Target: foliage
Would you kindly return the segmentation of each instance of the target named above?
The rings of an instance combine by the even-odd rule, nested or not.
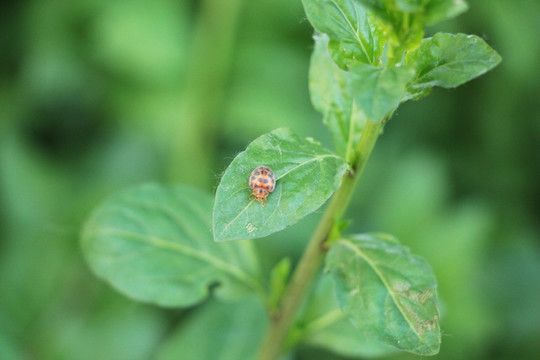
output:
[[[538,292],[535,287],[539,266],[535,174],[538,169],[535,95],[538,91],[537,41],[527,29],[534,27],[539,6],[528,2],[471,2],[470,11],[455,19],[469,6],[463,1],[305,1],[305,16],[299,2],[245,2],[238,13],[239,2],[206,1],[199,7],[186,2],[39,2],[8,5],[0,26],[4,34],[0,75],[0,247],[0,358],[87,359],[208,358],[221,353],[225,359],[253,357],[269,323],[262,305],[274,316],[291,280],[298,257],[326,202],[356,171],[362,135],[371,122],[384,127],[384,133],[346,214],[341,214],[332,230],[333,243],[326,261],[342,249],[343,242],[366,238],[352,234],[381,229],[394,234],[414,253],[423,255],[436,273],[443,344],[437,359],[532,358],[538,353]],[[327,153],[334,164],[310,162],[307,184],[280,178],[281,194],[298,206],[309,190],[318,194],[307,210],[292,208],[275,229],[263,226],[258,240],[212,241],[212,190],[222,191],[216,173],[238,174],[238,202],[248,202],[247,177],[257,161],[238,172],[233,159],[253,139],[268,136],[286,125],[293,143]],[[401,353],[365,334],[368,322],[356,321],[353,313],[341,310],[334,292],[344,261],[318,276],[283,345],[290,358],[318,360],[393,356],[408,360],[418,356]],[[145,240],[163,237],[172,248],[211,255],[186,259],[184,251],[164,250],[161,242],[135,242],[106,232],[132,226],[134,218],[148,226],[148,234],[138,227],[135,233]],[[432,91],[435,86],[452,88],[488,70],[501,60],[486,42],[504,53],[504,63],[493,73],[457,91]],[[310,97],[329,131],[318,121],[308,102],[306,76],[311,22],[316,31],[309,78]],[[256,219],[264,222],[273,202],[279,199],[277,189]],[[153,209],[153,203],[173,208],[174,217]],[[112,291],[88,271],[88,266],[121,293]],[[251,280],[244,281],[222,267],[244,271]],[[82,226],[83,258],[76,244]],[[418,258],[397,245],[406,260]],[[432,93],[425,101],[396,106]],[[328,169],[327,177],[313,176],[319,169]],[[482,37],[450,33],[464,31],[479,33]],[[410,267],[402,266],[396,276],[409,273]],[[199,206],[208,210],[200,214],[192,211]],[[161,309],[138,301],[164,305]],[[380,238],[377,245],[392,247]],[[352,263],[367,266],[353,256]],[[289,186],[300,192],[282,191]],[[322,141],[304,140],[309,135]],[[250,206],[261,211],[259,202]]]
[[[500,57],[482,40],[473,36],[441,34],[422,41],[425,22],[451,17],[462,10],[460,2],[447,7],[415,1],[304,0],[303,4],[310,21],[318,32],[310,76],[310,88],[314,105],[323,115],[323,120],[333,134],[338,154],[327,150],[311,138],[302,140],[288,129],[277,129],[256,139],[231,162],[222,177],[215,196],[213,216],[213,233],[215,244],[208,241],[208,221],[206,215],[210,202],[201,195],[184,189],[138,188],[105,202],[88,221],[83,234],[83,246],[93,270],[123,292],[137,299],[167,306],[187,306],[206,298],[210,283],[220,282],[217,293],[229,298],[251,291],[259,294],[274,318],[260,352],[260,359],[276,359],[308,284],[315,275],[317,258],[324,255],[323,247],[331,247],[326,262],[326,269],[334,275],[339,306],[355,327],[384,344],[422,355],[433,355],[439,353],[440,331],[435,277],[425,260],[410,255],[391,238],[380,235],[354,237],[343,235],[343,221],[335,221],[345,210],[384,124],[403,101],[427,95],[433,86],[455,87],[484,73],[500,63]],[[244,241],[238,245],[217,244],[222,241],[261,238],[286,228],[318,209],[338,189],[292,278],[287,285],[288,268],[276,269],[272,276],[270,291],[264,291]],[[275,174],[276,185],[265,206],[249,198],[248,175],[259,165],[269,166]],[[293,349],[297,343],[293,341],[286,346]]]

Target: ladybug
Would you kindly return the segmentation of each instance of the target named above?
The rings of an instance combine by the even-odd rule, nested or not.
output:
[[[249,186],[253,191],[250,197],[250,201],[251,200],[255,199],[262,202],[262,206],[264,207],[269,193],[274,191],[275,187],[275,177],[273,171],[269,167],[261,165],[254,169],[251,174],[249,181]]]

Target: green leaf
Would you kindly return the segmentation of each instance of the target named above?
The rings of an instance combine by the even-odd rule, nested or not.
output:
[[[381,18],[385,20],[389,19],[388,18],[388,12],[391,10],[385,2],[386,0],[356,0],[357,2],[361,4]]]
[[[177,331],[171,335],[159,352],[157,358],[159,360],[177,360],[181,359],[190,360],[250,360],[254,359],[268,323],[265,311],[261,303],[255,298],[247,298],[241,302],[225,304],[213,301],[196,310],[195,314],[182,323]]]
[[[423,11],[426,0],[395,0],[396,5],[399,10],[403,12],[410,13],[415,13]]]
[[[280,128],[258,138],[234,159],[225,172],[217,189],[214,207],[214,240],[219,241],[260,238],[281,230],[297,222],[320,207],[340,185],[341,180],[347,169],[345,161],[340,157],[325,149],[312,139],[301,139],[286,128]],[[269,166],[273,170],[276,180],[276,188],[269,196],[265,207],[258,201],[249,199],[252,191],[248,185],[250,173],[259,165]]]
[[[397,107],[405,94],[408,86],[414,77],[414,69],[407,66],[379,67],[361,64],[351,67],[350,76],[350,89],[355,101],[370,121],[375,122],[380,122]]]
[[[424,20],[427,25],[432,25],[438,22],[446,20],[455,17],[468,10],[468,4],[463,0],[429,0],[425,6],[425,11]]]
[[[217,282],[221,283],[215,292],[222,297],[235,298],[247,292],[261,291],[257,263],[250,243],[218,244],[212,241],[211,228],[212,198],[207,194],[186,186],[168,187],[153,184],[135,187],[106,199],[94,212],[85,224],[82,235],[82,246],[86,259],[95,273],[121,292],[135,299],[164,306],[190,306],[208,297],[208,287]]]
[[[431,25],[441,21],[449,19],[462,13],[468,9],[467,1],[461,0],[355,0],[361,3],[376,14],[382,19],[390,23],[401,17],[396,13],[408,13],[421,14],[423,20],[427,25]]]
[[[437,86],[448,88],[453,88],[485,73],[497,65],[501,60],[500,56],[487,44],[480,38],[473,35],[439,33],[431,38],[424,39],[419,48],[407,54],[406,63],[416,68],[416,78],[411,88],[413,92],[423,88]]]
[[[368,12],[359,2],[352,0],[303,0],[304,9],[310,22],[317,31],[328,35],[330,39],[329,47],[332,57],[342,69],[347,69],[351,65],[360,62],[374,65],[379,63],[379,57],[382,53],[384,42],[384,38],[377,19]]]
[[[355,104],[348,90],[348,81],[349,77],[345,71],[340,69],[331,58],[328,52],[328,38],[324,33],[315,37],[315,48],[312,54],[311,59],[309,77],[309,82],[311,99],[315,109],[323,114],[323,121],[332,133],[335,146],[337,152],[348,160],[352,162],[351,155],[356,144],[360,138],[360,134],[365,122],[365,118]]]
[[[336,294],[340,307],[350,318],[357,328],[385,344],[420,355],[433,355],[438,353],[440,345],[440,331],[438,323],[439,314],[437,307],[436,279],[430,266],[422,258],[410,254],[408,248],[401,246],[394,237],[382,234],[363,234],[340,240],[332,246],[326,259],[326,270],[332,274],[336,284]]]
[[[272,270],[270,276],[270,286],[269,307],[276,310],[286,289],[290,273],[291,266],[291,262],[289,258],[283,258],[278,262]]]
[[[367,336],[354,327],[343,311],[339,307],[334,294],[334,283],[329,275],[321,275],[318,279],[312,294],[308,298],[307,303],[298,320],[297,325],[293,332],[297,337],[297,341],[303,344],[324,348],[342,356],[360,358],[366,358],[381,357],[396,353],[395,349],[383,345]]]

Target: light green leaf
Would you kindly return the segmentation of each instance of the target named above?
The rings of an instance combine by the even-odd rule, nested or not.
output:
[[[357,2],[361,4],[381,18],[386,20],[389,12],[391,8],[387,6],[386,1],[388,0],[356,0]]]
[[[334,283],[329,275],[321,275],[318,279],[313,292],[309,297],[307,303],[298,320],[293,332],[296,336],[298,343],[324,348],[337,354],[349,357],[369,358],[387,356],[396,353],[395,349],[383,345],[367,336],[353,326],[348,318],[339,307],[334,294]]]
[[[428,0],[425,6],[425,13],[424,18],[427,25],[432,25],[438,22],[446,20],[455,17],[468,10],[468,5],[466,1],[462,0]]]
[[[133,188],[106,199],[94,212],[85,224],[82,235],[82,246],[85,257],[94,272],[121,292],[135,299],[164,306],[189,306],[202,300],[208,296],[208,287],[216,282],[221,283],[215,292],[222,297],[235,298],[247,292],[261,291],[257,263],[250,243],[218,244],[212,241],[211,220],[212,198],[207,194],[186,186],[168,187],[152,184]]]
[[[419,48],[407,54],[406,63],[416,68],[416,78],[411,88],[413,92],[426,87],[439,86],[446,88],[453,88],[485,73],[497,65],[501,60],[500,56],[480,38],[473,35],[438,33],[434,37],[423,40]]]
[[[395,0],[397,7],[400,11],[408,13],[413,13],[420,12],[424,9],[424,5],[426,1],[427,0]]]
[[[328,38],[324,33],[315,37],[315,48],[311,57],[309,77],[310,93],[312,102],[316,110],[323,114],[323,121],[332,133],[336,151],[342,156],[351,161],[350,157],[356,144],[359,140],[360,134],[365,122],[365,118],[355,105],[353,100],[348,90],[348,77],[346,72],[338,67],[331,58],[328,52]]]
[[[414,77],[414,69],[407,66],[379,67],[361,64],[358,64],[351,68],[350,73],[350,86],[351,92],[357,104],[371,122],[380,122],[397,107],[405,94],[408,86]]]
[[[381,18],[391,23],[393,19],[399,18],[396,14],[400,12],[405,13],[422,13],[422,19],[427,25],[431,25],[441,21],[449,19],[462,13],[468,9],[467,1],[461,0],[356,0],[378,15]]]
[[[384,39],[377,19],[368,12],[359,2],[352,0],[303,0],[304,9],[310,22],[317,31],[328,35],[330,39],[329,49],[332,57],[342,69],[346,69],[351,65],[360,62],[374,65],[379,63],[379,57],[382,53]]]
[[[345,161],[340,157],[325,149],[312,139],[301,139],[286,128],[280,128],[258,138],[234,159],[225,172],[217,189],[214,207],[214,240],[219,241],[260,238],[281,230],[297,222],[320,207],[340,185],[342,177],[347,169]],[[249,199],[252,191],[249,187],[249,176],[258,165],[266,165],[273,170],[276,180],[275,190],[269,194],[265,207],[258,201]]]
[[[332,274],[336,284],[336,294],[340,307],[350,318],[357,328],[385,344],[420,355],[433,355],[438,353],[440,345],[440,331],[438,321],[439,315],[437,307],[436,279],[430,266],[422,258],[410,254],[408,248],[401,246],[394,237],[382,234],[363,234],[340,240],[332,246],[326,259],[326,270]]]
[[[177,331],[170,336],[158,354],[157,360],[250,360],[254,359],[268,323],[265,311],[261,303],[255,298],[247,298],[241,302],[225,304],[213,301],[196,310],[195,314],[182,323]]]
[[[286,289],[290,273],[291,267],[291,262],[289,258],[283,258],[275,265],[270,274],[270,284],[269,307],[276,310]]]

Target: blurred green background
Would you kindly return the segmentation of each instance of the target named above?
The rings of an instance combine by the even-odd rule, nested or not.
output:
[[[92,208],[106,196],[125,187],[147,181],[190,184],[212,192],[229,161],[255,137],[285,125],[303,136],[313,136],[332,148],[331,138],[310,103],[307,82],[312,31],[299,1],[282,0],[124,1],[86,0],[29,0],[2,4],[0,24],[0,359],[157,359],[169,336],[199,309],[161,309],[130,301],[93,276],[81,257],[78,242],[79,229]],[[540,65],[540,1],[470,0],[471,9],[462,16],[427,30],[428,35],[438,31],[473,33],[481,36],[503,56],[503,62],[494,71],[453,91],[437,90],[425,100],[404,104],[385,128],[349,213],[354,231],[389,231],[431,263],[439,280],[443,337],[440,359],[534,359],[540,351],[540,192],[538,187],[540,171]],[[297,258],[321,212],[293,227],[256,243],[264,253],[264,267],[269,268],[285,255]],[[302,348],[295,359],[343,359],[319,349]],[[391,359],[415,359],[420,357],[400,353]]]

